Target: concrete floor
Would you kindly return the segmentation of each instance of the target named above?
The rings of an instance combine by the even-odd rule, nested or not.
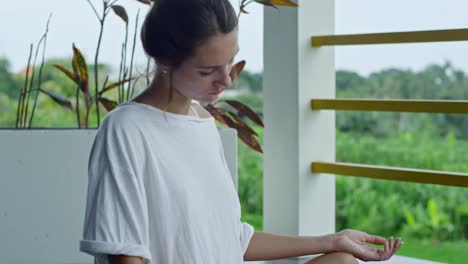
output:
[[[359,261],[359,263],[374,264],[378,264],[376,263],[383,264],[443,264],[440,262],[436,262],[407,257],[403,256],[399,256],[395,255],[389,260],[381,262],[367,262]],[[250,262],[245,262],[245,264],[265,264],[265,262],[261,261],[248,261]],[[272,264],[275,263],[273,264],[279,263],[277,264],[289,263],[291,263],[286,260],[287,261],[282,261],[278,260],[280,261],[275,261],[271,262]]]

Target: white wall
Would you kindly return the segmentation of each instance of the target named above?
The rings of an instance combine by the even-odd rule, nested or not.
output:
[[[97,130],[71,130],[0,130],[0,263],[17,264],[27,264],[31,263],[40,264],[63,263],[71,264],[86,263],[93,263],[92,258],[84,253],[79,252],[79,244],[82,234],[87,185],[87,169],[88,155]],[[227,160],[235,181],[237,184],[237,141],[235,129],[219,128],[222,138]]]

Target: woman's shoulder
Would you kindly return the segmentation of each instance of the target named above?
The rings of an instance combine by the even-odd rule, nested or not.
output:
[[[124,102],[112,110],[107,113],[103,121],[103,125],[115,127],[115,126],[128,128],[133,127],[137,124],[141,122],[141,119],[146,116],[144,112],[140,109],[136,107],[132,107],[132,105]]]
[[[194,108],[197,113],[197,115],[201,118],[209,118],[213,116],[203,107],[198,103],[196,102],[192,102],[191,104],[193,108]]]
[[[147,131],[146,126],[147,121],[145,121],[145,113],[136,108],[122,104],[108,112],[102,121],[99,127],[97,137],[103,142],[108,142],[106,141],[115,142],[112,144],[121,144],[125,145],[131,141],[132,147],[144,145],[142,135]]]

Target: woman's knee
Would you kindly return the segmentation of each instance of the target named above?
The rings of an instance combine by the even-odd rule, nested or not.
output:
[[[334,253],[330,253],[322,255],[311,260],[303,264],[357,264],[358,262],[355,257],[351,254],[344,252],[332,252]]]
[[[335,257],[339,262],[336,263],[356,264],[358,263],[358,262],[355,257],[351,254],[344,252],[337,252],[333,253],[329,253],[334,255],[334,259]]]

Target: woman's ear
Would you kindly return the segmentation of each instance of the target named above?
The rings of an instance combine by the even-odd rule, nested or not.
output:
[[[157,70],[164,74],[168,73],[170,71],[170,67],[166,64],[165,64],[158,60],[156,60]]]

